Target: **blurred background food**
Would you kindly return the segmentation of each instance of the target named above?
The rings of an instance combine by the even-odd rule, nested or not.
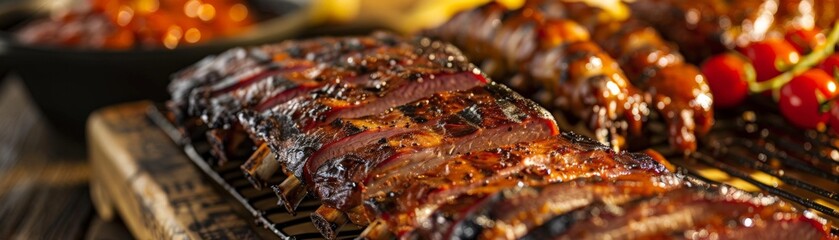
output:
[[[246,31],[254,22],[250,9],[242,0],[170,0],[166,1],[148,0],[92,0],[79,3],[61,10],[52,12],[47,16],[28,23],[15,34],[21,42],[29,44],[48,45],[67,47],[116,49],[164,47],[172,49],[179,45],[203,42],[214,38],[230,36]]]

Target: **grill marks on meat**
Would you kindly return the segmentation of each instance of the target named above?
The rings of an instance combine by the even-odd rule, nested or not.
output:
[[[387,191],[369,191],[364,194],[368,208],[379,214],[387,215],[390,225],[395,232],[404,232],[421,222],[428,213],[427,209],[432,208],[462,194],[493,193],[505,189],[523,186],[542,186],[557,182],[563,182],[586,178],[613,179],[632,174],[658,174],[668,172],[662,165],[645,155],[613,152],[608,148],[592,140],[569,133],[562,133],[562,136],[540,141],[513,144],[489,150],[472,152],[460,155],[448,160],[442,165],[413,177],[404,177],[390,183]]]
[[[346,64],[347,59],[387,51],[381,49],[403,49],[394,53],[413,51],[413,45],[395,40],[394,36],[386,34],[375,34],[369,37],[349,38],[322,38],[298,42],[292,41],[245,50],[235,49],[222,54],[216,58],[209,58],[191,67],[202,71],[186,70],[179,74],[183,80],[175,80],[170,86],[173,90],[173,99],[170,104],[176,114],[176,118],[184,118],[181,112],[200,117],[213,134],[207,135],[213,144],[213,153],[221,165],[231,157],[243,158],[233,153],[239,153],[241,149],[250,149],[251,142],[261,143],[260,138],[249,141],[229,141],[225,144],[219,143],[224,139],[240,139],[243,134],[238,131],[237,120],[237,113],[260,106],[272,106],[307,94],[313,90],[326,85],[333,85],[349,79],[357,79],[360,71],[373,67],[369,65],[356,65]],[[186,85],[177,83],[199,78],[201,84]],[[190,92],[190,98],[185,99],[178,94]],[[254,138],[251,131],[249,137]],[[245,143],[240,145],[236,142]]]
[[[294,125],[304,131],[329,122],[340,117],[359,117],[381,112],[393,107],[427,96],[432,93],[447,90],[462,90],[486,83],[486,79],[451,46],[437,43],[432,46],[423,47],[418,45],[405,44],[395,48],[387,48],[380,51],[360,54],[346,59],[347,64],[354,66],[360,71],[354,78],[340,79],[337,84],[331,84],[311,91],[305,96],[293,99],[275,106],[259,105],[256,112],[269,111],[275,116],[279,115],[288,116],[295,119]],[[247,122],[258,124],[259,120],[248,119]]]
[[[430,97],[396,107],[381,114],[357,118],[345,118],[337,119],[328,124],[311,130],[307,133],[283,142],[281,146],[276,147],[279,160],[284,158],[289,168],[298,172],[304,161],[313,155],[317,156],[310,161],[321,162],[327,159],[334,158],[361,147],[378,142],[383,138],[434,127],[442,119],[476,107],[480,104],[494,102],[496,97],[487,90],[488,87],[476,87],[465,91],[452,91],[437,93]]]
[[[277,95],[284,95],[292,98],[306,92],[297,89],[309,89],[324,84],[304,77],[301,72],[312,69],[314,63],[305,61],[289,67],[265,66],[256,68],[253,72],[249,72],[242,76],[232,76],[231,79],[241,79],[233,86],[229,86],[220,90],[214,89],[217,85],[200,88],[193,91],[190,105],[192,114],[202,116],[202,120],[212,128],[225,128],[236,120],[235,114],[248,107],[264,101],[265,98]]]
[[[507,238],[664,237],[701,237],[703,233],[727,237],[743,237],[750,233],[768,238],[791,235],[810,237],[826,236],[826,222],[786,209],[774,198],[756,197],[734,190],[690,186],[664,168],[667,164],[643,154],[619,153],[598,142],[559,130],[548,112],[503,86],[490,82],[451,46],[423,39],[411,44],[386,35],[358,38],[325,38],[253,48],[274,57],[256,59],[242,52],[209,61],[181,72],[173,83],[173,111],[195,119],[186,109],[200,109],[204,121],[220,121],[207,134],[216,153],[236,157],[248,138],[259,146],[243,167],[257,185],[280,170],[292,175],[279,186],[273,186],[290,210],[309,191],[324,201],[313,217],[326,237],[334,238],[335,230],[345,222],[376,223],[364,236],[386,238],[388,229],[403,238]],[[582,41],[557,46],[556,38],[548,38],[536,48],[521,47],[525,53],[511,63],[527,60],[526,64],[504,68],[527,67],[533,78],[553,83],[558,89],[579,84],[580,105],[593,106],[616,99],[633,111],[643,111],[642,102],[635,100],[615,62],[594,44]],[[517,34],[476,47],[489,57],[499,53],[495,44],[509,46],[525,44],[533,35]],[[524,16],[516,24],[530,24],[542,34],[553,36],[581,36],[571,28],[547,27]],[[594,114],[618,120],[618,102],[612,102]],[[492,24],[480,26],[483,36],[495,34]],[[602,97],[588,96],[616,86],[616,91]],[[539,68],[553,64],[564,65],[560,68]],[[601,232],[593,233],[580,230],[593,228]],[[191,102],[185,93],[195,93]],[[598,61],[599,66],[584,66]]]
[[[257,137],[265,140],[279,157],[280,164],[285,166],[288,172],[300,177],[303,160],[311,153],[312,148],[286,148],[292,143],[304,140],[307,133],[341,118],[356,118],[384,112],[393,107],[405,104],[431,95],[438,92],[464,90],[487,83],[486,78],[462,57],[457,50],[447,45],[437,43],[417,47],[394,49],[362,56],[352,61],[369,67],[363,67],[373,71],[354,81],[330,85],[311,91],[308,95],[292,99],[276,106],[264,113],[255,112],[240,114],[240,121]],[[261,169],[263,164],[249,163],[244,169],[258,180],[266,180],[264,174],[255,175],[256,172],[272,173],[277,171]],[[264,167],[275,168],[272,164]],[[374,64],[384,64],[373,68]]]
[[[375,143],[383,138],[418,130],[434,124],[443,117],[455,114],[481,102],[492,102],[495,98],[483,87],[476,87],[469,90],[436,93],[432,96],[393,108],[380,114],[356,118],[339,118],[328,124],[320,126],[293,137],[277,142],[274,147],[278,159],[285,164],[288,171],[301,173],[303,164],[311,155],[316,153],[321,159],[334,157],[366,145]],[[253,175],[265,181],[269,176]],[[298,173],[297,177],[303,177]]]
[[[450,200],[440,206],[414,230],[402,234],[402,239],[666,239],[719,237],[725,239],[748,238],[758,236],[762,239],[785,239],[794,238],[817,239],[830,239],[829,231],[818,219],[806,214],[800,214],[774,197],[749,194],[726,186],[689,186],[673,175],[652,176],[644,174],[638,174],[607,181],[584,179],[538,187],[510,188],[494,193],[482,193],[466,194]]]
[[[646,92],[650,97],[649,105],[654,106],[667,125],[671,146],[681,151],[691,152],[696,150],[697,137],[707,133],[713,124],[712,99],[709,86],[696,66],[686,63],[680,53],[660,36],[656,30],[635,18],[621,20],[603,16],[609,16],[602,9],[585,3],[550,0],[536,0],[527,2],[531,9],[547,9],[539,11],[548,19],[573,19],[585,26],[592,34],[592,40],[601,45],[612,57],[616,58],[621,67],[634,85]]]
[[[261,48],[273,51],[273,61],[242,70],[232,74],[213,84],[196,88],[191,91],[190,108],[191,114],[201,117],[212,128],[223,127],[235,120],[234,116],[241,110],[257,106],[271,106],[304,94],[318,87],[336,83],[357,77],[361,72],[375,70],[389,63],[369,64],[347,64],[348,60],[387,51],[395,54],[394,58],[399,58],[401,51],[413,50],[413,45],[392,41],[388,35],[381,35],[376,38],[350,38],[328,41],[310,41],[299,47]]]
[[[523,237],[527,233],[551,220],[554,216],[566,213],[582,207],[601,203],[618,204],[662,193],[679,187],[677,178],[670,176],[655,177],[644,174],[632,174],[618,177],[611,181],[601,181],[587,182],[583,180],[560,184],[549,185],[535,191],[531,189],[522,189],[518,191],[507,190],[496,195],[497,200],[476,214],[469,216],[458,224],[455,232],[464,239],[471,238],[496,239],[517,239]],[[517,209],[513,211],[506,211],[502,209]],[[513,232],[507,229],[515,229]],[[470,234],[470,232],[482,234]]]
[[[558,215],[538,229],[530,232],[524,239],[639,239],[666,238],[708,238],[737,239],[741,237],[767,239],[788,239],[792,238],[811,239],[829,239],[828,230],[823,228],[816,220],[793,211],[788,205],[781,205],[777,198],[750,194],[727,186],[705,188],[699,187],[674,190],[653,198],[648,197],[622,204],[609,203],[605,202],[577,209],[565,214]]]
[[[387,184],[392,177],[401,176],[408,176],[416,172],[422,172],[441,164],[447,159],[456,154],[495,147],[512,143],[545,139],[557,133],[556,125],[548,113],[501,85],[491,84],[486,87],[495,100],[490,102],[481,102],[466,108],[452,115],[441,118],[428,128],[383,138],[376,142],[333,158],[320,157],[316,152],[306,163],[303,174],[305,180],[327,206],[347,210],[360,204],[360,192],[367,188],[378,189],[380,184]]]
[[[172,98],[168,105],[170,109],[175,113],[177,122],[183,123],[190,115],[188,112],[189,104],[189,99],[193,89],[208,85],[212,85],[225,77],[261,64],[270,61],[270,56],[266,53],[256,49],[247,50],[243,48],[234,48],[216,56],[210,56],[189,67],[174,74],[168,88]]]
[[[602,10],[584,3],[555,0],[530,0],[522,9],[509,10],[495,3],[461,13],[439,28],[429,31],[430,35],[451,41],[465,49],[471,55],[492,65],[497,75],[514,74],[511,84],[520,89],[541,90],[546,102],[586,122],[600,140],[619,147],[626,137],[642,138],[642,124],[647,122],[651,107],[657,111],[666,125],[671,145],[678,151],[690,152],[695,150],[697,137],[706,134],[713,124],[712,98],[707,83],[696,67],[685,63],[682,56],[666,42],[650,27],[634,19],[628,21],[611,18]]]
[[[564,214],[583,208],[604,203],[611,204],[619,204],[669,191],[680,187],[680,180],[671,176],[663,179],[646,174],[626,176],[627,179],[617,179],[604,180],[593,178],[584,178],[568,182],[545,185],[541,187],[527,187],[507,188],[500,191],[471,193],[454,198],[439,206],[435,213],[428,217],[420,227],[402,235],[414,239],[518,239],[552,220],[555,216]],[[469,209],[457,208],[457,202],[477,198],[483,200]]]
[[[237,79],[228,79],[229,76],[239,75],[245,72],[252,71],[251,69],[258,66],[270,64],[274,53],[281,54],[288,51],[295,52],[300,52],[298,44],[307,46],[311,48],[317,48],[317,44],[325,44],[334,43],[335,39],[324,39],[317,41],[308,41],[282,44],[269,48],[235,48],[227,51],[216,56],[210,56],[187,68],[172,75],[172,81],[169,86],[169,90],[172,96],[171,106],[173,111],[183,112],[184,116],[189,116],[187,111],[190,106],[190,97],[193,96],[193,91],[198,88],[205,88],[222,82],[226,79],[235,85]]]
[[[516,74],[515,80],[510,84],[520,89],[542,90],[547,97],[544,103],[556,106],[561,110],[582,120],[594,131],[600,141],[609,142],[616,146],[620,145],[620,137],[631,133],[637,135],[641,133],[640,126],[649,111],[640,90],[631,84],[621,70],[616,61],[589,39],[588,32],[571,21],[547,20],[537,11],[511,11],[495,2],[477,9],[464,12],[455,16],[453,20],[434,30],[430,30],[427,34],[450,41],[463,48],[470,54],[490,63],[496,70],[494,75]],[[488,25],[482,23],[493,23]]]

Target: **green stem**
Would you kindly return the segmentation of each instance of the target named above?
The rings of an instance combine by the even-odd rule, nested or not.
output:
[[[774,89],[779,89],[795,77],[810,69],[821,62],[830,55],[834,53],[837,42],[839,42],[839,19],[834,24],[834,25],[826,40],[826,44],[814,50],[791,68],[787,71],[771,79],[761,82],[757,82],[753,80],[748,81],[750,91],[754,93],[758,93]]]

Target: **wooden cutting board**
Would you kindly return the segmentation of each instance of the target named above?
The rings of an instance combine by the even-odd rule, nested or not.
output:
[[[205,177],[170,138],[147,118],[146,113],[150,102],[136,102],[105,108],[91,115],[88,121],[88,145],[92,171],[91,182],[91,194],[97,212],[103,219],[110,219],[119,214],[137,239],[256,239],[268,236],[268,232],[251,224],[254,218],[246,216],[240,208],[227,200],[223,192],[217,190],[213,182]]]

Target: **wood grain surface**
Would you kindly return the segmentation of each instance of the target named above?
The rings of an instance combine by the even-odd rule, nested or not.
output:
[[[90,172],[83,142],[66,138],[56,133],[42,117],[30,99],[23,84],[17,78],[9,78],[0,82],[0,239],[130,239],[120,221],[103,221],[93,214],[88,183]]]
[[[88,123],[88,141],[92,170],[91,184],[96,208],[102,217],[106,219],[111,218],[117,214],[121,215],[134,235],[141,239],[255,239],[262,235],[249,222],[253,219],[239,215],[239,211],[203,175],[177,146],[145,116],[150,103],[142,102],[124,104],[106,108],[93,114]]]

